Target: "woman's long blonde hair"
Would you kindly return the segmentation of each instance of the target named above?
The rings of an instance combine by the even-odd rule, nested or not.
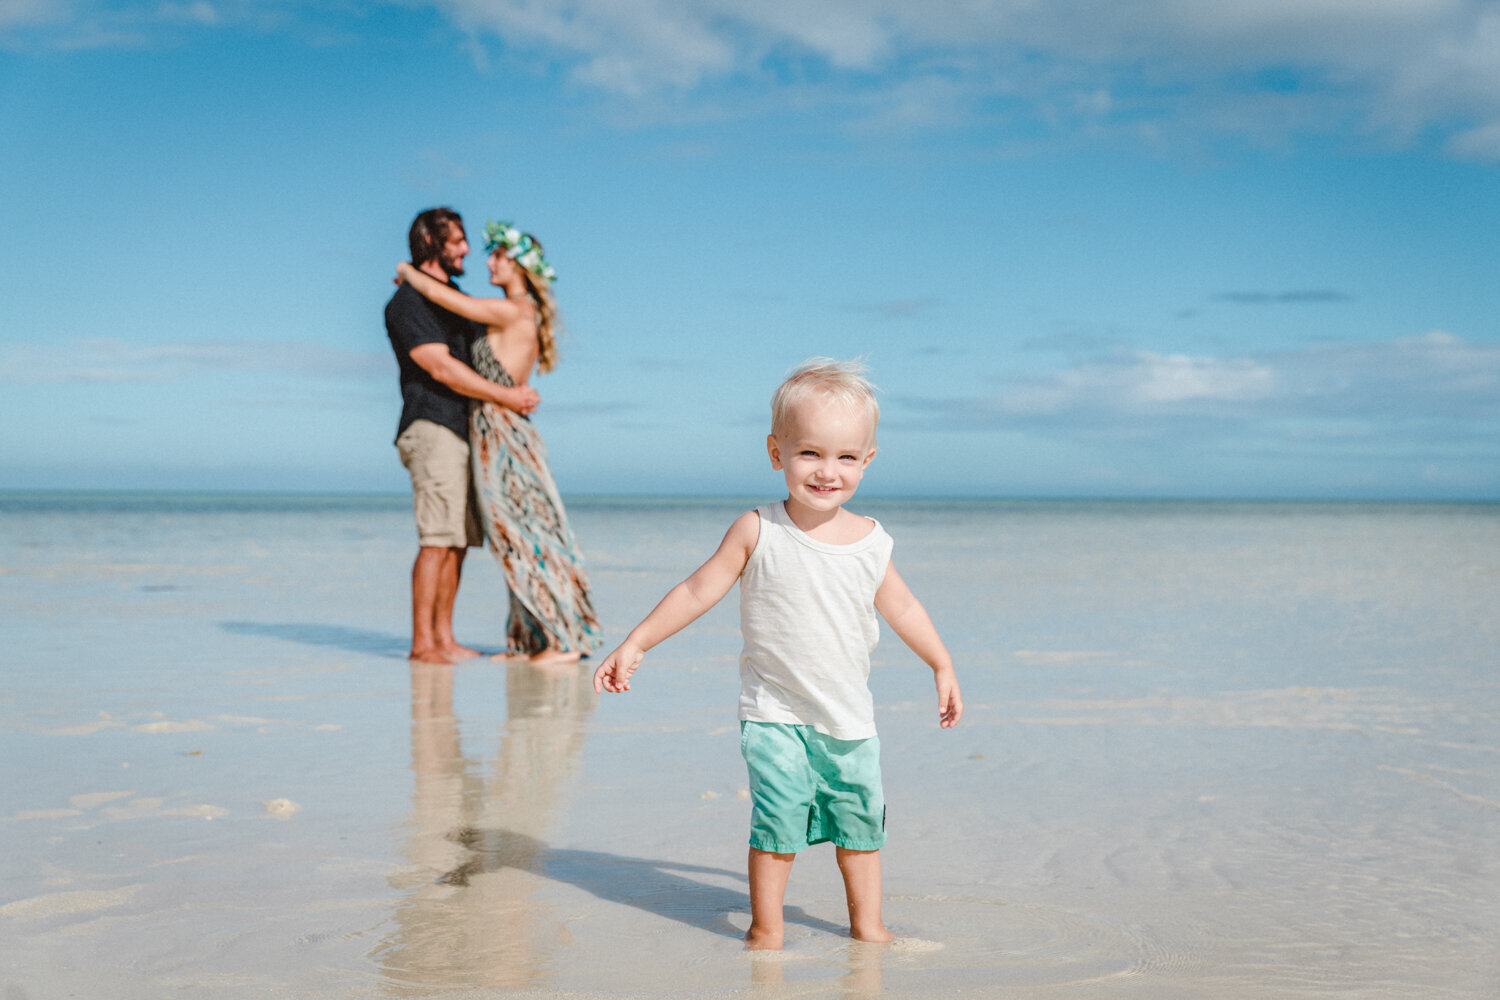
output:
[[[555,298],[550,288],[550,283],[543,278],[533,275],[529,269],[522,267],[521,271],[527,286],[528,293],[536,308],[536,321],[538,340],[537,368],[542,374],[552,371],[558,363],[557,336],[559,328]]]

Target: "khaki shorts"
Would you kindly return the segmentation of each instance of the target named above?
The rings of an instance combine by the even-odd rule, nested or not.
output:
[[[484,545],[484,538],[473,497],[469,443],[449,429],[431,421],[418,419],[397,437],[396,445],[403,464],[411,475],[419,543],[423,547],[461,548]]]

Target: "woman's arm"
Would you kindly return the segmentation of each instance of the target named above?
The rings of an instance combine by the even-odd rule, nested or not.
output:
[[[642,661],[645,652],[687,626],[719,602],[738,580],[759,537],[759,514],[749,511],[736,520],[727,532],[715,553],[689,577],[671,590],[654,609],[601,664],[595,675],[595,690],[619,693],[630,690],[630,678]]]
[[[409,284],[422,296],[437,305],[470,320],[490,326],[503,326],[518,315],[518,305],[505,298],[473,297],[466,294],[403,261],[398,264],[398,280]]]

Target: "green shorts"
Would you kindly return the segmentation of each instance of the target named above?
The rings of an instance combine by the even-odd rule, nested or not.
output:
[[[763,851],[782,854],[797,853],[811,845],[826,842],[851,850],[878,850],[886,842],[884,801],[879,761],[879,737],[857,740],[839,740],[821,733],[810,726],[741,721],[741,748],[748,767],[752,807],[750,846]]]

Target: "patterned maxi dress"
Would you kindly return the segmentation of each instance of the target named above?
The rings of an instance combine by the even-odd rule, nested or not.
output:
[[[493,403],[478,403],[472,408],[470,430],[474,483],[487,542],[503,571],[510,593],[507,645],[509,653],[531,655],[547,650],[588,654],[601,644],[601,629],[592,605],[587,575],[548,464],[544,442],[529,418]],[[471,354],[476,371],[489,380],[508,387],[516,383],[493,354],[486,336],[475,339]]]

